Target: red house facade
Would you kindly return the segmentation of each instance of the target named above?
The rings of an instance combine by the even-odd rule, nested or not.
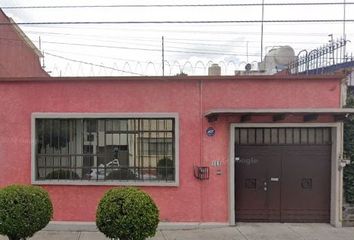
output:
[[[39,185],[47,189],[54,204],[54,221],[69,222],[94,222],[97,203],[110,187],[137,186],[150,194],[159,207],[161,221],[173,223],[212,223],[233,225],[238,221],[303,222],[328,222],[336,226],[342,226],[342,170],[346,163],[342,146],[343,120],[354,112],[344,108],[346,86],[342,75],[312,76],[185,76],[163,77],[113,77],[61,78],[51,77],[41,68],[39,60],[41,54],[13,22],[0,11],[0,21],[7,24],[0,25],[0,33],[10,39],[0,39],[0,120],[0,165],[3,170],[0,176],[0,187],[16,183]]]
[[[0,78],[0,111],[2,122],[0,129],[0,161],[4,171],[0,178],[0,186],[16,183],[40,185],[48,190],[54,202],[54,221],[94,221],[97,204],[106,190],[114,186],[136,186],[149,193],[158,204],[162,222],[185,222],[233,224],[237,221],[314,222],[330,222],[339,227],[341,223],[342,165],[342,121],[351,110],[341,108],[343,87],[342,76],[282,76],[150,77],[84,78]]]

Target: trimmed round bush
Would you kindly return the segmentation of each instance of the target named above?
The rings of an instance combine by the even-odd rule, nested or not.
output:
[[[44,228],[49,222],[52,217],[53,211],[53,207],[51,201],[47,192],[41,188],[36,186],[18,185],[11,185],[0,190],[0,235],[7,235],[10,240],[18,240],[33,236],[36,232]]]
[[[46,175],[46,179],[73,179],[75,180],[80,178],[78,174],[75,172],[69,170],[59,169],[60,170],[55,170],[51,172]]]
[[[156,231],[159,221],[159,211],[156,205],[150,196],[146,193],[136,188],[128,187],[124,188],[114,188],[106,192],[105,194],[99,203],[96,215],[96,224],[99,230],[109,238],[118,238],[121,240],[143,240],[149,237],[153,237],[156,233]]]

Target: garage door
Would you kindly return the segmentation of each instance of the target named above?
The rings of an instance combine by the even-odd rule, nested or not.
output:
[[[236,221],[299,222],[329,222],[330,212],[330,170],[331,148],[331,133],[330,128],[239,128],[235,130],[235,187]]]

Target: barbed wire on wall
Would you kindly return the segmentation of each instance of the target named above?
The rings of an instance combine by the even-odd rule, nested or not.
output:
[[[51,76],[137,76],[162,76],[161,63],[149,62],[138,62],[132,63],[127,61],[121,64],[114,62],[113,64],[107,65],[101,62],[100,64],[65,58],[66,62],[62,64],[57,62],[51,66],[47,66],[46,69]],[[234,75],[235,70],[243,70],[247,62],[244,61],[240,62],[231,60],[229,61],[210,61],[204,62],[200,60],[194,62],[188,61],[181,62],[176,60],[172,62],[165,60],[165,75],[172,76],[182,73],[189,75],[208,75],[208,68],[213,64],[218,64],[221,68],[222,75]],[[252,62],[252,68],[257,69],[258,67],[257,62]],[[56,55],[46,53],[51,56],[63,58],[63,57]]]

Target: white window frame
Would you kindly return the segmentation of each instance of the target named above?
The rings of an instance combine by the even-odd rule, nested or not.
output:
[[[122,186],[168,186],[175,187],[179,186],[179,117],[178,113],[70,113],[60,112],[56,113],[48,112],[37,112],[31,114],[31,183],[35,185],[99,185]],[[36,119],[47,119],[45,118],[68,119],[93,118],[93,119],[100,118],[173,118],[175,121],[175,135],[174,133],[175,139],[174,138],[175,146],[175,180],[170,182],[160,181],[155,181],[151,182],[147,181],[135,181],[131,180],[125,181],[113,180],[109,181],[105,180],[105,181],[82,180],[78,181],[74,180],[36,180],[36,155],[35,151],[36,147],[36,123],[35,125]]]

